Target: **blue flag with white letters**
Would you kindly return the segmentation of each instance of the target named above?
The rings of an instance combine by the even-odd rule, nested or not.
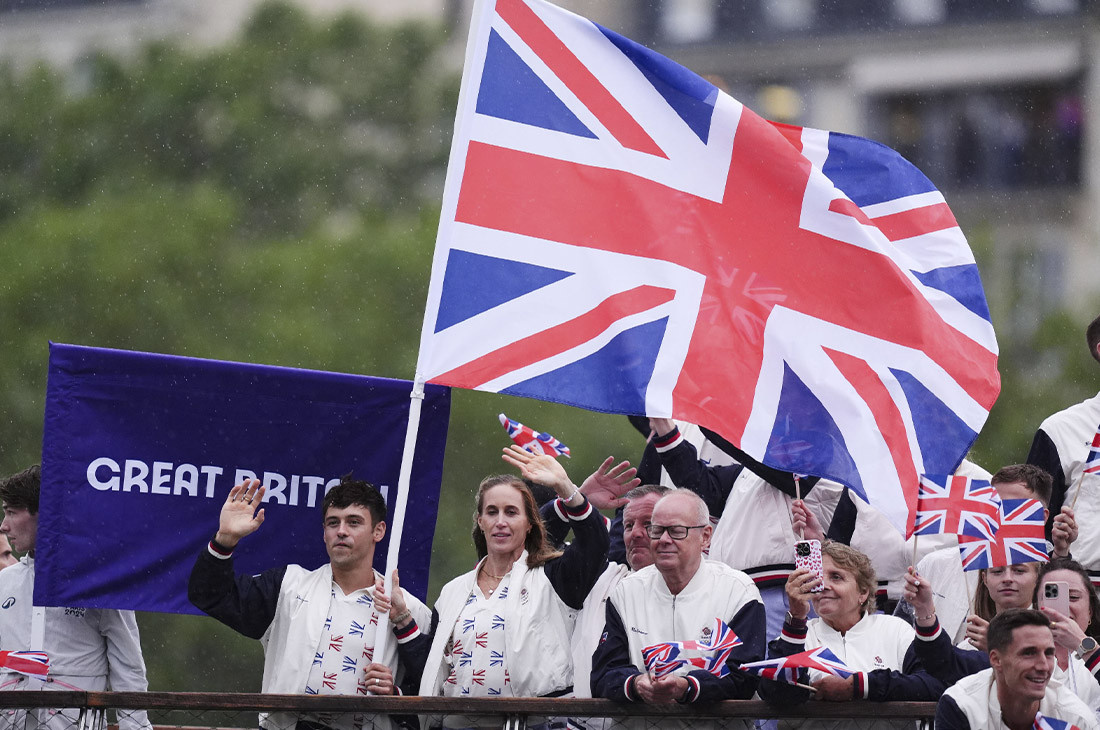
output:
[[[312,570],[326,562],[320,505],[326,490],[349,472],[380,487],[392,512],[413,384],[408,381],[58,344],[51,344],[42,458],[42,489],[36,545],[35,605],[198,613],[186,597],[188,577],[196,557],[217,530],[219,512],[232,485],[253,477],[266,485],[264,524],[241,542],[234,554],[236,572],[252,574],[292,562]],[[400,559],[401,585],[423,600],[426,596],[450,403],[449,388],[427,385],[413,469]],[[375,568],[384,570],[388,535],[375,549]]]

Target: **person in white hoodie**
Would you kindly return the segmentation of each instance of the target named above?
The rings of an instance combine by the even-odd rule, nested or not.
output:
[[[472,536],[480,560],[474,569],[448,582],[442,589],[428,621],[408,622],[422,632],[413,645],[423,658],[419,695],[455,697],[560,697],[574,692],[570,642],[576,614],[607,567],[608,534],[602,517],[553,457],[532,454],[514,445],[504,451],[503,459],[519,469],[526,480],[552,488],[557,496],[554,509],[571,522],[574,539],[563,551],[553,549],[530,489],[524,481],[510,474],[485,477],[477,488]],[[449,715],[422,718],[421,727],[500,727],[498,718]],[[559,719],[534,724],[560,725]]]
[[[750,698],[757,687],[756,677],[741,671],[739,665],[763,658],[765,637],[764,607],[758,591],[749,576],[722,563],[702,558],[712,533],[707,506],[697,494],[679,488],[664,495],[654,506],[648,531],[655,563],[622,579],[607,602],[605,630],[592,659],[592,695],[622,702],[643,702],[649,704],[689,703]],[[641,655],[644,647],[664,642],[701,641],[709,644],[716,629],[718,618],[741,640],[727,657],[728,674],[721,678],[703,669],[691,669],[686,665],[660,678],[650,675]],[[682,726],[671,721],[658,727]]]
[[[1090,447],[1100,425],[1100,393],[1051,415],[1043,420],[1035,434],[1026,461],[1047,471],[1052,477],[1052,491],[1049,503],[1048,538],[1054,541],[1053,532],[1056,526],[1049,517],[1062,515],[1069,504],[1080,527],[1080,535],[1073,548],[1073,557],[1088,570],[1094,586],[1100,586],[1100,497],[1100,472],[1085,472],[1086,462],[1091,452]],[[1100,362],[1100,317],[1096,317],[1086,328],[1086,342],[1091,357]]]
[[[940,626],[954,644],[961,643],[966,636],[968,627],[967,617],[972,613],[971,605],[978,586],[978,571],[963,571],[959,551],[956,545],[939,549],[927,555],[916,564],[916,572],[930,582],[934,592],[934,604]],[[989,480],[1001,499],[1038,499],[1048,508],[1051,496],[1051,477],[1043,470],[1027,463],[1002,467]],[[1069,557],[1071,547],[1079,532],[1071,509],[1064,508],[1053,520],[1051,557]],[[903,600],[894,613],[913,624],[914,614],[908,602]]]
[[[988,635],[990,668],[964,678],[948,689],[938,701],[935,723],[936,730],[1028,730],[1038,726],[1038,716],[1059,720],[1083,730],[1098,730],[1100,724],[1090,708],[1065,685],[1051,680],[1056,666],[1056,650],[1050,620],[1040,612],[1030,609],[1010,609],[998,614],[990,624]]]
[[[252,479],[232,488],[220,513],[218,532],[198,557],[189,580],[188,597],[196,607],[238,632],[262,642],[265,654],[262,692],[275,694],[396,695],[404,676],[399,650],[416,636],[415,632],[400,632],[392,627],[398,641],[387,643],[385,655],[375,656],[376,625],[390,613],[390,602],[381,590],[383,577],[373,569],[374,550],[386,532],[386,505],[376,487],[364,481],[345,478],[327,493],[321,505],[323,537],[330,562],[312,571],[297,565],[279,565],[255,576],[234,573],[232,555],[241,539],[258,530],[264,519],[264,509],[260,507],[265,489]],[[274,730],[337,728],[344,730],[392,727],[388,716],[359,713],[308,713],[300,718],[282,713],[261,718],[261,725]],[[395,585],[395,593],[401,590],[407,615],[426,622],[431,613],[423,603]],[[417,677],[410,676],[404,689],[415,694]]]
[[[45,650],[51,660],[50,673],[46,682],[9,671],[0,672],[0,690],[18,690],[147,691],[147,682],[137,623],[133,611],[68,607],[35,607],[32,600],[35,574],[35,559],[41,478],[40,467],[36,465],[0,481],[0,497],[3,501],[4,517],[0,531],[23,556],[19,562],[0,572],[0,651]],[[38,710],[28,726],[46,726],[51,730],[74,727],[77,721],[77,710]],[[148,730],[151,726],[144,711],[118,711],[119,730]],[[0,728],[23,728],[29,714],[21,710],[5,710],[0,717]]]
[[[820,524],[840,528],[839,522],[833,523],[834,513],[840,510],[843,486],[815,477],[800,478],[797,488],[793,473],[767,467],[713,433],[703,431],[718,446],[706,446],[712,455],[706,460],[700,458],[695,446],[681,433],[676,422],[670,419],[650,418],[652,436],[646,450],[655,451],[658,461],[675,486],[691,490],[704,500],[712,517],[717,519],[709,546],[709,557],[748,575],[757,587],[765,608],[768,636],[778,635],[788,606],[784,583],[794,568],[794,545],[800,538],[793,524],[792,507],[798,495]],[[719,447],[737,455],[737,462],[722,461],[716,452]],[[851,523],[855,522],[855,507],[846,499]],[[640,468],[642,479],[649,479],[648,469]]]

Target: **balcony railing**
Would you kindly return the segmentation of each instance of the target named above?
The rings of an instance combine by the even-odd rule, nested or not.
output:
[[[719,726],[729,721],[748,719],[808,719],[848,720],[842,727],[871,728],[886,720],[928,721],[935,715],[935,702],[809,702],[803,705],[779,708],[760,701],[729,701],[704,705],[668,705],[620,704],[594,699],[382,697],[286,695],[224,693],[128,692],[26,692],[0,692],[0,726],[12,730],[97,730],[115,722],[114,714],[144,710],[156,730],[212,728],[256,728],[258,714],[279,713],[286,730],[293,730],[297,717],[318,718],[353,715],[430,716],[437,718],[456,715],[480,718],[480,724],[518,729],[527,727],[529,719],[542,724],[548,718],[568,718],[579,724],[602,719],[602,726],[610,729],[629,720],[632,725],[658,725],[663,721],[678,720],[696,723],[709,720]]]

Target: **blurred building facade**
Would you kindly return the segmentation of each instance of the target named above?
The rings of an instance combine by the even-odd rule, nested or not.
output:
[[[1065,305],[1087,315],[1100,295],[1100,123],[1100,15],[1095,0],[558,0],[560,4],[654,48],[722,85],[734,96],[767,118],[872,137],[897,149],[922,169],[944,192],[977,253],[987,288],[1013,287],[1013,297],[990,297],[996,319],[1010,331],[1027,335],[1042,312]],[[61,65],[75,62],[90,48],[126,49],[155,38],[176,38],[202,46],[230,39],[261,0],[0,0],[0,56],[20,60],[43,58]],[[459,60],[472,0],[294,0],[321,15],[353,8],[381,21],[420,19],[445,22],[455,35],[455,60]]]
[[[263,0],[0,0],[0,57],[18,62],[41,59],[57,65],[68,65],[76,62],[91,49],[107,49],[123,53],[148,41],[168,38],[181,39],[199,46],[217,44],[232,38]],[[290,0],[320,16],[348,10],[357,11],[383,22],[414,20],[438,21],[445,18],[453,4],[446,0]]]

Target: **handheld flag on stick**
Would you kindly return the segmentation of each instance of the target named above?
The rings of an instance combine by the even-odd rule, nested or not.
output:
[[[987,480],[979,480],[957,475],[932,475],[926,474],[921,476],[917,499],[913,541],[913,566],[917,561],[917,541],[919,535],[944,534],[967,535],[976,539],[992,540],[999,518],[1000,500],[996,491]]]
[[[739,667],[743,670],[771,680],[792,684],[797,684],[798,669],[811,669],[842,678],[850,677],[854,672],[830,650],[824,646],[784,657],[743,664]]]
[[[1031,562],[1046,562],[1048,558],[1044,527],[1044,507],[1040,501],[1032,499],[1003,500],[996,530],[992,540],[972,537],[960,534],[960,553],[963,569],[972,570]]]
[[[1093,437],[1090,447],[1089,455],[1085,461],[1083,469],[1083,473],[1095,474],[1100,472],[1100,428],[1099,426],[1097,432]]]
[[[973,255],[943,196],[923,174],[894,151],[868,139],[768,122],[696,74],[635,42],[542,0],[478,0],[472,20],[417,365],[417,380],[558,402],[602,412],[676,418],[712,429],[769,467],[839,480],[881,511],[901,533],[910,534],[920,473],[953,473],[980,430],[999,391],[995,337]]]
[[[1076,482],[1076,490],[1071,505],[1071,509],[1075,508],[1076,502],[1080,494],[1085,474],[1096,474],[1100,473],[1100,428],[1099,426],[1095,434],[1089,447],[1089,453],[1083,465],[1083,469]]]
[[[666,676],[682,666],[705,670],[719,677],[724,677],[730,672],[726,663],[733,649],[744,642],[720,619],[716,618],[715,629],[709,641],[664,642],[642,648],[642,654],[646,667],[655,678]]]
[[[678,658],[679,650],[677,645],[671,642],[665,642],[648,646],[642,649],[643,660],[648,671],[656,678],[661,678],[671,673],[683,664]]]
[[[45,680],[48,676],[50,661],[48,654],[43,651],[0,651],[0,668],[12,671]]]
[[[543,454],[555,457],[563,455],[570,459],[570,449],[557,439],[549,434],[535,431],[519,422],[508,418],[505,414],[501,413],[498,418],[513,442],[530,452],[536,454]]]
[[[917,508],[914,530],[914,535],[952,534],[990,540],[996,531],[1000,513],[1000,498],[988,480],[952,475],[926,475],[921,477],[917,501]]]

